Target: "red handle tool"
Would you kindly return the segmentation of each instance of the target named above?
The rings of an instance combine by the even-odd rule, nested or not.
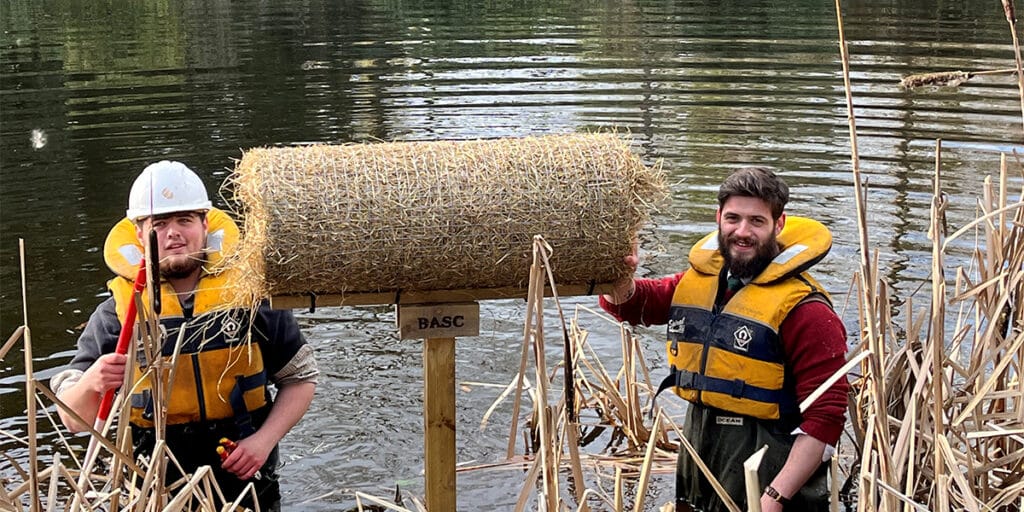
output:
[[[134,284],[132,297],[127,306],[125,320],[120,333],[116,347],[115,352],[119,354],[127,354],[128,346],[132,338],[137,312],[136,303],[134,299],[135,294],[141,293],[145,287],[146,283],[146,270],[145,261],[143,260],[140,265]],[[115,390],[111,389],[106,391],[101,401],[97,416],[97,422],[106,421],[112,408]]]

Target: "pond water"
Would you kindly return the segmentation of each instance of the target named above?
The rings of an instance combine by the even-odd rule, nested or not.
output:
[[[214,193],[246,148],[276,145],[509,137],[614,129],[628,137],[647,164],[662,163],[672,184],[672,203],[658,211],[643,235],[644,275],[662,275],[681,270],[688,247],[713,226],[716,185],[736,165],[759,164],[779,168],[793,190],[789,213],[819,218],[835,232],[833,253],[817,268],[856,342],[856,306],[849,291],[859,257],[847,116],[833,4],[811,0],[675,1],[496,1],[480,2],[353,0],[82,2],[9,0],[0,2],[0,332],[4,339],[23,323],[18,239],[26,241],[25,276],[36,376],[46,379],[70,359],[81,324],[105,295],[106,268],[100,253],[105,234],[124,213],[129,184],[147,163],[160,159],[183,160],[202,175]],[[998,2],[975,0],[861,0],[844,5],[862,172],[870,185],[868,230],[883,272],[902,301],[927,281],[931,267],[927,230],[936,139],[943,140],[943,179],[952,199],[948,216],[953,229],[973,219],[982,178],[998,173],[999,153],[1021,149],[1021,114],[1016,78],[1008,74],[977,76],[957,87],[902,89],[897,82],[908,73],[1009,68],[1015,64],[1009,29]],[[284,489],[289,509],[332,510],[351,506],[350,489],[388,496],[396,485],[422,495],[421,343],[397,340],[392,307],[362,307],[298,312],[305,334],[317,351],[323,376],[311,411],[284,441]],[[506,384],[517,370],[526,304],[513,300],[483,303],[481,336],[458,340],[457,380]],[[493,462],[504,457],[511,408],[500,407],[485,430],[478,428],[483,415],[500,390],[468,384],[458,390],[458,461]],[[460,509],[511,509],[523,480],[520,472],[461,474],[458,482]],[[0,365],[0,429],[24,437],[23,358],[14,350]],[[617,327],[584,315],[592,344],[609,368],[621,363]],[[638,329],[655,376],[665,371],[660,329]],[[668,502],[671,485],[656,483],[650,503]],[[24,461],[25,449],[2,438],[0,448]],[[596,297],[566,299],[565,303],[594,307]],[[960,244],[953,253],[963,258],[974,245]],[[12,475],[5,460],[0,476]]]

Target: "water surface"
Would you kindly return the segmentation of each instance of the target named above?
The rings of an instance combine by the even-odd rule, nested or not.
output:
[[[104,296],[108,272],[100,257],[103,238],[124,211],[129,184],[147,163],[160,159],[180,159],[201,173],[214,194],[245,148],[273,145],[508,137],[613,129],[628,136],[646,163],[664,165],[672,183],[672,201],[643,233],[646,276],[677,272],[690,245],[713,226],[715,188],[730,169],[747,163],[780,168],[794,192],[790,213],[822,219],[836,234],[832,254],[817,268],[852,333],[856,333],[856,308],[847,292],[859,259],[846,108],[832,3],[796,0],[594,2],[590,1],[403,2],[376,0],[101,2],[3,0],[0,4],[0,334],[6,338],[23,320],[17,240],[25,239],[28,318],[33,334],[36,376],[47,378],[69,360],[81,325]],[[1021,118],[1016,82],[1011,75],[977,77],[958,87],[902,90],[897,83],[905,73],[1012,68],[1014,59],[1009,30],[998,3],[987,1],[861,1],[844,7],[862,170],[870,186],[869,236],[884,273],[902,299],[926,282],[931,266],[926,232],[936,138],[944,141],[944,182],[952,195],[949,222],[955,228],[975,217],[975,195],[985,175],[997,173],[999,153],[1021,148]],[[388,496],[396,485],[422,495],[421,343],[397,340],[391,307],[370,307],[298,313],[306,336],[317,350],[323,376],[312,410],[284,441],[286,501],[307,510],[334,510],[352,503],[343,491],[355,489]],[[484,302],[482,335],[458,341],[457,368],[460,382],[507,383],[517,368],[525,305],[522,300]],[[459,461],[494,462],[504,457],[511,407],[501,407],[482,433],[478,423],[499,390],[471,384],[457,393]],[[465,510],[511,508],[523,480],[520,472],[460,474],[460,504]],[[23,362],[14,352],[0,364],[0,428],[24,436]],[[620,360],[616,327],[591,317],[592,342],[610,368]],[[664,370],[660,329],[639,329],[656,374]],[[671,485],[661,482],[650,502],[667,502]],[[4,450],[24,461],[24,449],[1,439]],[[593,307],[594,297],[567,301]],[[964,242],[956,247],[962,257],[972,246]]]

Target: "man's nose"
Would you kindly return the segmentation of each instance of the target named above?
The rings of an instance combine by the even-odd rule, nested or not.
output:
[[[177,227],[173,225],[169,225],[164,231],[164,236],[167,238],[177,238],[181,236],[181,231]]]
[[[750,235],[752,231],[751,226],[749,222],[745,220],[741,220],[737,225],[735,232],[735,236],[745,237]]]

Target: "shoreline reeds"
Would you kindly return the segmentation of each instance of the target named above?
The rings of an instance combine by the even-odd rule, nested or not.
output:
[[[945,213],[950,200],[942,187],[941,141],[936,141],[935,164],[929,234],[932,262],[930,303],[922,312],[915,311],[913,297],[907,298],[905,327],[896,326],[888,313],[892,298],[887,283],[877,273],[877,257],[868,259],[867,226],[863,199],[866,186],[860,179],[851,88],[840,1],[835,0],[847,102],[862,254],[858,291],[862,340],[851,356],[863,358],[852,415],[857,462],[858,510],[867,512],[907,510],[987,510],[1018,512],[1024,507],[1024,438],[1019,431],[1024,419],[1024,389],[1020,380],[1024,356],[1024,187],[1012,201],[1005,153],[1001,160],[996,186],[986,177],[978,201],[979,218],[947,236]],[[949,269],[946,259],[952,240],[973,232],[976,244],[968,266]],[[1011,1],[1002,1],[1013,36],[1019,81],[1020,53]],[[956,328],[946,335],[950,314]],[[1024,85],[1021,81],[1022,112],[1024,116]]]
[[[21,340],[24,351],[27,437],[23,440],[5,432],[28,447],[28,468],[22,467],[18,461],[5,454],[7,460],[25,481],[12,490],[0,485],[0,509],[31,512],[112,510],[130,512],[171,512],[200,511],[218,512],[216,502],[237,504],[248,494],[255,496],[251,485],[239,497],[225,496],[208,466],[203,466],[187,477],[169,484],[164,479],[164,468],[173,463],[183,475],[183,470],[159,434],[152,455],[145,460],[136,460],[129,439],[126,421],[118,421],[113,440],[108,439],[108,429],[118,417],[127,417],[128,402],[123,399],[132,370],[126,370],[126,384],[118,394],[108,422],[98,431],[63,402],[43,383],[35,378],[33,370],[31,330],[28,325],[24,246],[22,239],[20,245],[24,324],[18,327],[0,349],[0,361]],[[49,466],[40,470],[36,419],[38,410],[42,410],[67,451],[70,468],[59,451],[55,452]],[[90,448],[83,459],[78,458],[64,434],[64,430],[46,407],[44,398],[84,426],[90,435]],[[150,329],[135,329],[135,346],[144,346],[148,355],[158,351],[158,341],[147,333],[161,332],[155,328],[156,315],[141,305],[138,322],[151,322]],[[94,471],[96,462],[101,457],[105,458],[104,470]],[[165,407],[157,406],[158,416],[165,414]]]

